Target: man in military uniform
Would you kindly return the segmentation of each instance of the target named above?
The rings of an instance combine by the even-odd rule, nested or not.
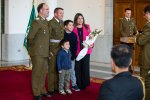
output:
[[[51,95],[47,93],[46,89],[45,88],[45,83],[46,73],[48,69],[49,53],[49,39],[50,35],[49,32],[48,21],[45,19],[47,18],[49,14],[49,10],[48,5],[44,4],[46,3],[42,3],[38,5],[37,9],[38,13],[38,17],[34,20],[29,31],[29,33],[27,37],[27,40],[28,52],[31,58],[32,64],[32,89],[35,100],[41,100],[41,96],[51,97]]]
[[[147,18],[147,22],[146,24],[143,28],[143,30],[142,34],[141,34],[137,37],[137,41],[138,43],[141,47],[141,54],[142,52],[140,59],[140,76],[144,78],[145,82],[145,87],[146,91],[145,94],[146,92],[145,100],[150,100],[150,5],[148,6],[146,6],[144,10],[145,16],[146,20]]]
[[[125,11],[125,17],[124,18],[120,18],[119,23],[119,30],[121,34],[121,37],[133,37],[131,36],[137,35],[138,31],[136,26],[136,22],[134,18],[131,18],[131,9],[130,8],[126,8]],[[122,41],[122,43],[127,45],[134,49],[133,46],[134,46],[133,43],[123,43]],[[133,71],[130,65],[129,70],[132,74],[133,72]]]
[[[136,23],[134,18],[131,18],[131,9],[130,8],[126,8],[125,11],[125,17],[124,18],[120,18],[119,23],[119,30],[121,34],[121,37],[127,37],[135,35],[133,34],[136,33],[134,34],[138,33],[137,26],[136,28]]]
[[[55,8],[54,13],[54,17],[49,21],[50,35],[50,65],[48,71],[49,71],[48,74],[48,90],[51,95],[53,95],[56,90],[57,92],[58,88],[58,79],[57,75],[58,75],[56,67],[56,56],[59,49],[59,44],[60,40],[62,40],[64,36],[64,25],[62,20],[63,20],[64,11],[63,8]]]

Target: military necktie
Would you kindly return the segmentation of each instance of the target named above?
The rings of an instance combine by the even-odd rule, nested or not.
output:
[[[59,21],[59,25],[61,25],[61,21]]]

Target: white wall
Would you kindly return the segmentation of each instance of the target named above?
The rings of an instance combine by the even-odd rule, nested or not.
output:
[[[19,0],[5,0],[5,7],[6,9],[5,14],[6,12],[5,20],[7,21],[6,24],[5,31],[6,33],[4,34],[23,34],[25,33],[28,22],[29,19],[32,6],[32,4],[31,0],[23,0],[25,1]]]
[[[32,0],[5,0],[6,4],[5,2],[6,12],[6,16],[5,18],[7,22],[5,23],[7,24],[5,28],[6,32],[5,30],[6,34],[23,34],[27,31],[26,30],[30,16],[31,11],[32,7]],[[34,0],[35,8],[36,9],[38,4],[43,2],[47,3],[50,7],[50,10],[51,10],[50,13],[50,17],[48,19],[52,18],[53,15],[53,10],[56,6],[57,4],[56,0]]]
[[[27,52],[23,46],[23,42],[26,30],[30,16],[32,7],[32,0],[5,0],[5,34],[3,34],[2,39],[2,60],[9,61],[23,60],[28,59],[28,55]],[[36,9],[38,4],[43,2],[48,3],[49,7],[50,5],[50,10],[52,10],[56,7],[57,3],[57,1],[55,0],[34,0],[35,2],[35,9]],[[49,19],[52,18],[53,14],[53,11],[50,11],[50,15]]]
[[[97,40],[96,41],[95,46],[93,50],[93,52],[91,56],[91,61],[96,62],[110,63],[110,51],[112,46],[113,30],[112,31],[113,25],[113,5],[113,0],[58,0],[58,6],[64,8],[64,12],[65,12],[64,16],[64,20],[69,19],[73,19],[76,13],[80,12],[81,13],[84,15],[86,22],[90,24],[92,30],[96,28],[104,30],[103,31],[103,35],[99,36]]]
[[[105,20],[104,25],[104,35],[99,37],[96,42],[95,44],[95,48],[94,49],[91,57],[91,61],[97,62],[110,63],[110,52],[112,47],[113,39],[113,0],[104,0],[105,2],[104,7],[105,5],[104,16],[105,14],[104,22]]]
[[[96,28],[101,29],[103,30],[103,34],[104,32],[104,10],[105,12],[104,6],[105,2],[104,1],[106,0],[93,0],[95,1],[91,0],[58,0],[58,6],[62,7],[63,9],[64,7],[64,20],[69,19],[73,20],[76,13],[82,13],[85,18],[85,22],[89,24],[90,24],[92,30]]]

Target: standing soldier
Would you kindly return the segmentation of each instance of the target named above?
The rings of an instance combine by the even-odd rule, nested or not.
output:
[[[64,36],[64,25],[62,20],[63,20],[64,11],[63,8],[55,8],[54,13],[54,17],[49,21],[50,33],[50,63],[48,71],[49,71],[48,74],[48,90],[51,95],[53,95],[56,90],[57,92],[58,88],[58,77],[57,77],[58,75],[56,67],[56,56],[59,49],[59,44],[60,40],[62,40]]]
[[[136,28],[136,23],[134,18],[131,18],[131,9],[130,8],[126,8],[125,11],[125,17],[124,18],[120,18],[119,23],[119,30],[121,34],[121,37],[127,37],[135,35],[133,34],[136,33],[134,34],[138,33],[137,26]]]
[[[34,97],[35,100],[41,100],[41,96],[51,97],[51,95],[47,93],[47,92],[45,88],[45,83],[46,73],[48,68],[49,54],[49,32],[48,21],[45,19],[47,18],[49,14],[49,10],[48,5],[44,4],[46,3],[42,3],[38,5],[37,9],[38,13],[38,17],[34,20],[29,31],[29,33],[27,37],[27,43],[29,55],[30,55],[33,67],[32,68],[32,89]]]
[[[144,78],[145,82],[145,87],[146,91],[145,100],[150,100],[150,94],[149,96],[150,92],[150,5],[146,7],[145,7],[144,11],[145,15],[145,17],[147,21],[146,25],[143,27],[143,31],[142,34],[141,34],[137,37],[137,41],[138,43],[141,47],[141,52],[142,54],[140,58],[141,58],[140,61],[140,76]]]
[[[138,32],[136,25],[136,22],[134,18],[131,18],[131,9],[130,8],[126,8],[125,11],[125,17],[124,18],[120,18],[119,23],[119,30],[121,34],[121,37],[131,37],[137,34]],[[122,43],[127,45],[134,49],[133,46],[134,46],[133,43]],[[132,66],[129,66],[129,70],[132,74],[133,72],[133,71],[131,67]]]

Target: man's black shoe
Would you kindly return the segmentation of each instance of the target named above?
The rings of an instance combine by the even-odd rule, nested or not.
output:
[[[82,90],[86,90],[86,87],[81,87]]]
[[[51,91],[50,91],[48,91],[48,95],[49,93],[52,97],[55,93]]]
[[[43,93],[45,94],[41,94],[42,96],[47,97],[51,97],[52,95],[48,93]]]
[[[58,90],[54,90],[54,93],[59,93],[59,91]]]
[[[34,100],[42,100],[41,96],[34,96]]]

